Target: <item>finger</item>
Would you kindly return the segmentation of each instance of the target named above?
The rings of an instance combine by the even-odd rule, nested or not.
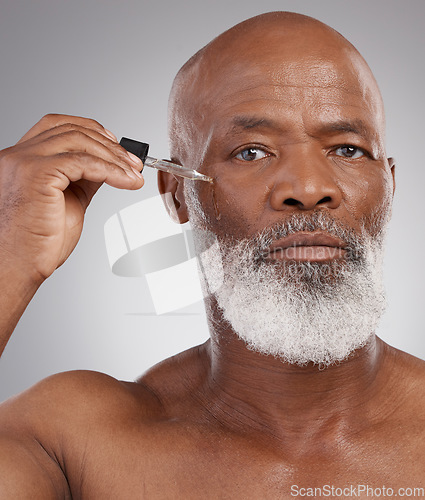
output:
[[[115,163],[106,161],[96,156],[91,155],[87,153],[71,153],[67,152],[40,159],[40,168],[33,180],[33,184],[39,184],[39,187],[45,192],[50,188],[64,190],[68,187],[71,182],[76,182],[80,180],[85,180],[97,184],[105,183],[113,187],[132,190],[141,188],[144,183],[143,176],[139,173],[131,169],[122,168]],[[92,186],[96,191],[98,186]]]
[[[63,153],[86,153],[101,158],[107,162],[114,163],[127,170],[131,168],[140,172],[143,167],[141,160],[135,156],[129,153],[117,143],[92,130],[79,127],[65,125],[55,129],[55,133],[51,130],[44,132],[35,138],[31,139],[21,146],[22,151],[25,148],[30,154],[45,157],[52,156]]]
[[[107,137],[113,141],[118,142],[117,138],[109,131],[103,127],[100,123],[95,120],[87,118],[68,115],[53,114],[46,115],[37,123],[19,140],[17,144],[24,142],[36,136],[45,131],[67,124],[72,124],[97,131],[99,133]]]
[[[109,135],[98,130],[80,125],[75,123],[71,123],[67,122],[51,128],[45,129],[38,134],[26,139],[25,141],[17,143],[19,148],[26,147],[39,143],[51,137],[65,133],[65,132],[80,131],[85,134],[94,138],[99,141],[113,145],[118,148],[119,144],[113,134]]]

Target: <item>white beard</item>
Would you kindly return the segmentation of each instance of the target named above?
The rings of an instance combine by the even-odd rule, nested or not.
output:
[[[195,241],[200,257],[200,266],[204,291],[215,295],[223,320],[228,322],[238,337],[244,341],[248,348],[260,353],[277,357],[285,362],[303,366],[310,362],[323,366],[328,366],[344,360],[354,351],[364,346],[372,337],[385,307],[385,298],[382,275],[383,247],[385,221],[381,218],[370,223],[372,236],[364,230],[360,237],[330,217],[327,211],[317,211],[311,215],[295,214],[278,226],[264,231],[255,238],[233,241],[220,239],[196,223],[194,229]],[[349,244],[345,259],[323,263],[313,262],[271,262],[264,259],[264,253],[273,241],[295,232],[321,230],[338,237]]]

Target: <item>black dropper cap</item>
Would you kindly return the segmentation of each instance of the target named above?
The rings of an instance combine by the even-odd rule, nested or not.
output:
[[[148,154],[149,144],[141,142],[131,139],[123,137],[120,141],[120,145],[128,151],[132,153],[142,160],[143,164],[144,163]]]

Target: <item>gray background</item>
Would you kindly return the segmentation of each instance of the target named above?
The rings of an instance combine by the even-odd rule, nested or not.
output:
[[[357,46],[371,66],[381,87],[386,104],[388,128],[388,153],[397,159],[397,190],[386,259],[386,278],[389,306],[378,333],[392,345],[424,358],[425,344],[423,337],[424,283],[423,253],[425,246],[423,215],[424,183],[425,179],[423,130],[425,75],[424,1],[264,0],[167,1],[55,0],[0,0],[0,129],[0,148],[12,145],[44,114],[52,112],[80,115],[95,118],[116,134],[142,139],[150,143],[152,155],[167,157],[166,114],[167,98],[173,76],[186,59],[215,36],[237,22],[262,12],[274,10],[291,10],[313,16],[333,26]],[[157,361],[206,339],[208,334],[201,303],[174,314],[155,316],[144,278],[118,278],[110,272],[104,244],[103,227],[106,220],[120,209],[156,193],[154,172],[146,172],[146,187],[140,192],[120,191],[103,187],[90,207],[81,241],[70,259],[43,285],[23,316],[0,362],[0,399],[4,399],[52,373],[73,369],[99,370],[123,379],[133,379]]]

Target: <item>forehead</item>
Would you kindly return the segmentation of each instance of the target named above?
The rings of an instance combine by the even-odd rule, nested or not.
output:
[[[315,54],[301,55],[294,54],[290,57],[277,53],[238,58],[236,55],[233,60],[228,60],[223,64],[214,65],[207,70],[197,92],[192,95],[193,103],[201,108],[204,119],[209,118],[213,121],[242,110],[249,112],[250,108],[263,106],[266,113],[285,109],[294,112],[298,110],[304,114],[350,113],[363,112],[379,126],[383,120],[382,102],[373,77],[367,67],[356,58],[340,57],[319,57]]]

